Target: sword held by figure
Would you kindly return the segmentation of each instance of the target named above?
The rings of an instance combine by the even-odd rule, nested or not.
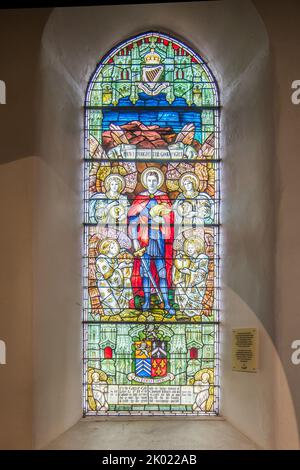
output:
[[[146,247],[143,247],[134,252],[134,256],[136,256],[140,257],[141,261],[142,264],[149,277],[150,281],[152,284],[158,296],[161,303],[163,303],[163,298],[156,283],[154,278],[153,277],[151,272],[148,268],[143,257],[144,254],[146,250]]]
[[[171,272],[172,245],[174,236],[174,231],[172,225],[173,220],[171,202],[166,193],[159,190],[164,181],[164,174],[159,168],[153,167],[147,167],[143,172],[141,176],[141,183],[147,190],[136,195],[128,211],[128,229],[129,235],[132,240],[135,252],[134,273],[134,277],[139,276],[142,278],[142,286],[144,294],[144,303],[142,306],[142,311],[148,311],[150,307],[151,291],[152,287],[157,294],[160,302],[164,304],[164,308],[167,312],[164,318],[169,318],[174,317],[176,313],[174,308],[170,305],[169,298],[169,289],[172,283]],[[157,272],[158,282],[154,276],[151,265],[151,261],[154,263]],[[138,289],[133,286],[134,291],[138,294]],[[140,259],[139,265],[135,263]]]

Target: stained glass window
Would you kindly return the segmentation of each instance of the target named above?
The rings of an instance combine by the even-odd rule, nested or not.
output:
[[[84,204],[84,305],[83,320],[84,342],[84,415],[213,415],[218,413],[219,243],[219,216],[220,202],[219,179],[219,101],[217,85],[208,66],[198,54],[176,39],[156,32],[148,32],[122,43],[101,59],[89,83],[85,104]]]

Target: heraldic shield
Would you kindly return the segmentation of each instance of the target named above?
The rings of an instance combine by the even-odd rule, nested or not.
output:
[[[150,340],[144,340],[135,342],[135,374],[140,377],[165,377],[167,374],[167,364],[168,366],[167,357],[166,346],[164,341]]]

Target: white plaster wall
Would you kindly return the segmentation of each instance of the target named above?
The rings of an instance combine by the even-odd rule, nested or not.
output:
[[[82,103],[74,87],[71,77],[53,63],[52,58],[44,54],[42,49],[41,62],[41,74],[44,78],[40,83],[39,93],[41,101],[37,135],[40,159],[36,168],[36,183],[37,191],[35,215],[34,287],[34,319],[33,323],[35,384],[34,395],[34,447],[39,448],[78,421],[82,415],[82,344],[81,321],[81,236],[82,221],[81,210],[81,163]]]
[[[81,418],[81,389],[82,385],[81,374],[82,354],[80,309],[81,305],[81,253],[80,238],[81,234],[80,217],[80,201],[66,178],[64,178],[44,161],[38,158],[35,167],[35,180],[36,196],[34,202],[34,243],[33,260],[34,274],[33,281],[34,287],[33,310],[33,349],[34,389],[33,437],[34,447],[38,448],[63,430],[67,429]],[[73,169],[77,161],[70,162],[66,161],[63,163]],[[57,148],[54,156],[60,155]]]
[[[300,3],[296,0],[286,0],[284,7],[279,0],[274,0],[270,12],[270,2],[266,0],[255,0],[256,7],[262,17],[269,32],[273,63],[272,79],[270,86],[273,91],[275,110],[275,120],[276,146],[273,159],[276,170],[276,196],[274,202],[277,211],[276,224],[276,236],[277,240],[275,256],[276,283],[274,291],[276,324],[276,347],[293,396],[299,427],[300,423],[299,365],[293,364],[291,360],[291,345],[294,340],[300,338],[300,318],[299,311],[300,291],[299,287],[300,265],[300,213],[298,208],[299,200],[299,136],[300,106],[292,104],[291,97],[291,85],[294,80],[299,79],[300,47],[299,25],[300,9]],[[291,446],[300,449],[300,442],[295,446],[290,434],[291,425],[289,417],[285,412],[286,397],[285,392],[286,380],[279,377],[277,391],[278,409],[276,427],[278,447],[285,448]]]
[[[227,311],[222,324],[221,337],[221,400],[224,416],[237,428],[264,449],[298,449],[298,435],[297,422],[292,399],[284,371],[273,341],[260,319],[247,303],[234,291],[226,285],[223,293],[224,305],[230,307]],[[240,373],[232,370],[231,361],[232,328],[246,328],[250,326],[258,329],[258,369],[256,373]],[[282,401],[278,403],[276,399],[276,394],[279,389]],[[284,414],[280,412],[281,422],[278,421],[279,409],[284,405]],[[279,432],[276,425],[280,426],[281,439],[275,434]]]
[[[83,141],[83,101],[87,83],[101,56],[120,41],[132,35],[152,29],[173,34],[191,46],[207,60],[218,81],[221,92],[222,116],[221,155],[224,160],[223,171],[223,282],[234,295],[224,295],[223,302],[224,325],[221,329],[221,370],[222,390],[221,413],[258,444],[269,449],[274,446],[274,418],[277,407],[271,399],[276,382],[275,369],[275,356],[270,339],[264,343],[262,370],[256,374],[234,374],[230,370],[230,335],[232,327],[261,325],[265,330],[263,337],[274,334],[274,322],[272,298],[273,276],[274,228],[272,194],[272,105],[267,86],[269,76],[268,55],[268,42],[263,25],[251,3],[247,1],[225,1],[81,8],[55,9],[50,18],[44,32],[41,55],[39,134],[40,138],[39,154],[44,163],[38,166],[39,178],[36,229],[37,250],[34,258],[35,276],[34,315],[35,356],[35,445],[40,448],[76,421],[81,413],[80,386],[80,342],[81,290],[80,286],[81,218],[80,208],[82,147]],[[234,299],[237,295],[254,314],[248,316]],[[287,412],[293,414],[292,405]]]

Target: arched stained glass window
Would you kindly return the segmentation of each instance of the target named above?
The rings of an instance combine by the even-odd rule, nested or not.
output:
[[[84,414],[94,415],[218,414],[218,355],[217,340],[218,328],[219,192],[219,101],[217,85],[207,65],[200,56],[175,38],[157,32],[149,32],[130,39],[116,47],[101,60],[88,86],[85,105],[84,277]]]

